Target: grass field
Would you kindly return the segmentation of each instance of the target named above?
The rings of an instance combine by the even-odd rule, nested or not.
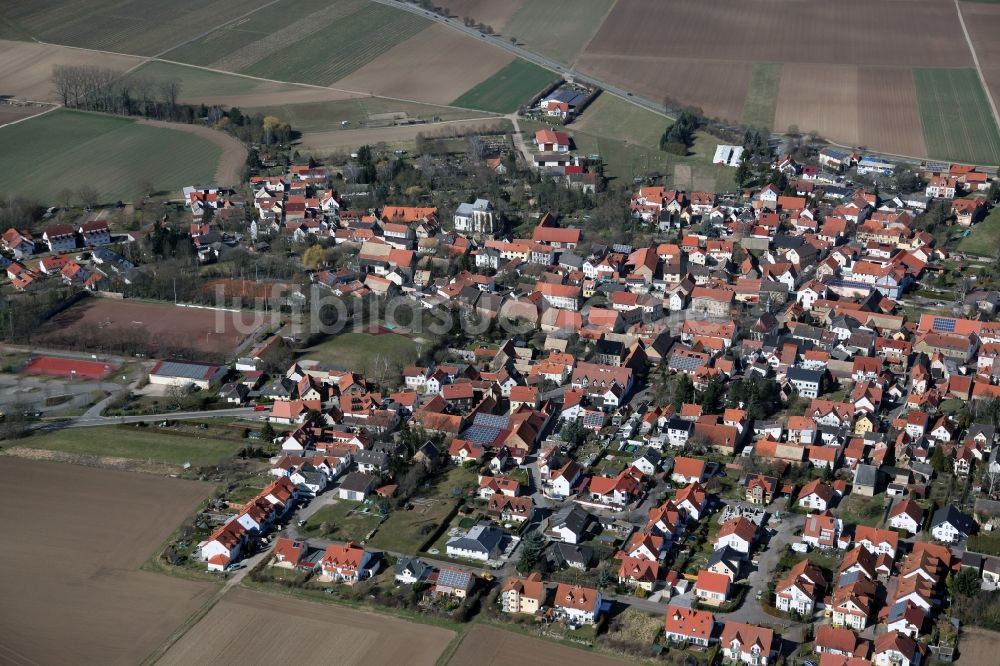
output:
[[[15,38],[18,32],[44,42],[141,55],[155,55],[176,45],[202,30],[209,29],[266,4],[269,0],[177,0],[167,3],[144,0],[127,0],[116,2],[105,0],[39,0],[31,2],[3,3],[3,18]]]
[[[275,85],[282,86],[286,84],[274,84],[245,77],[160,61],[152,61],[147,63],[130,73],[128,78],[134,79],[142,77],[157,79],[176,79],[180,81],[180,98],[233,95],[248,95],[265,91],[273,90]],[[287,85],[288,90],[294,89],[293,85]]]
[[[213,180],[222,151],[211,142],[185,132],[144,125],[129,119],[64,110],[58,110],[12,126],[0,128],[0,143],[3,147],[4,160],[0,160],[0,181],[4,183],[5,193],[37,198],[43,202],[52,202],[59,191],[66,189],[74,190],[86,184],[96,188],[104,202],[130,198],[139,193],[142,183],[147,180],[160,190],[177,190],[184,185]]]
[[[175,434],[154,428],[101,426],[86,428],[68,428],[18,441],[19,446],[67,453],[77,455],[112,457],[180,465],[190,461],[193,466],[215,464],[221,459],[230,457],[244,445],[238,441],[202,438],[187,434]]]
[[[384,118],[383,114],[398,114],[406,118],[432,122],[483,117],[483,112],[374,97],[359,97],[354,99],[241,108],[246,113],[261,113],[265,115],[274,115],[290,123],[294,129],[304,132],[355,129],[366,126],[370,122],[374,125],[381,125],[380,118]]]
[[[996,257],[1000,251],[1000,208],[994,208],[989,215],[972,229],[968,236],[961,240],[957,247],[958,251],[985,257]]]
[[[915,68],[913,72],[925,142],[930,157],[982,164],[995,164],[1000,162],[1000,137],[987,100],[977,75],[973,69],[953,69]]]
[[[379,4],[369,3],[357,11],[315,33],[294,41],[289,45],[274,52],[250,66],[238,71],[260,77],[322,85],[330,85],[353,72],[402,41],[418,33],[431,24],[427,19]]]
[[[364,506],[360,503],[341,499],[332,504],[323,506],[312,515],[301,529],[308,536],[318,536],[324,538],[359,542],[380,524],[380,517],[374,513],[364,513],[360,511]],[[333,527],[333,531],[326,534],[320,534],[320,527],[324,522]]]
[[[774,123],[774,119],[782,73],[782,63],[754,63],[748,94],[743,108],[742,121],[745,125],[766,129],[771,129]]]
[[[401,364],[409,364],[416,358],[415,343],[408,338],[395,334],[372,335],[364,333],[343,333],[304,351],[301,357],[315,360],[358,372],[362,372],[372,361],[376,355],[381,355]]]
[[[555,74],[525,60],[517,59],[486,80],[472,88],[453,101],[451,105],[500,113],[511,113],[517,111],[518,107],[528,101],[556,78]]]
[[[594,36],[614,4],[615,0],[527,0],[507,21],[502,30],[504,37],[513,37],[531,49],[565,64],[571,64]]]
[[[856,524],[874,527],[881,525],[885,509],[883,496],[868,497],[851,493],[839,505],[838,515],[846,524]]]

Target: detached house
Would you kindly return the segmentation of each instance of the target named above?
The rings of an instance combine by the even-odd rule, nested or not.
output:
[[[533,572],[525,578],[513,576],[506,579],[500,595],[500,601],[501,609],[506,613],[518,613],[533,614],[538,612],[545,603],[546,593],[545,584],[539,572]]]
[[[808,560],[802,560],[791,569],[785,577],[777,585],[775,589],[776,598],[775,607],[786,612],[796,612],[807,617],[811,617],[817,601],[822,598],[822,591],[826,583],[822,570]]]
[[[899,529],[907,532],[912,535],[920,532],[923,523],[924,513],[923,508],[911,499],[906,499],[894,505],[889,514],[888,525],[894,529]]]
[[[715,621],[714,615],[710,612],[670,605],[667,609],[665,623],[665,637],[672,642],[697,645],[707,647],[712,637]]]
[[[600,615],[602,602],[601,594],[597,590],[576,585],[572,585],[565,583],[561,583],[557,586],[553,602],[554,610],[557,615],[572,623],[579,624],[594,624]]]
[[[343,582],[351,584],[372,577],[377,570],[377,562],[374,555],[354,543],[349,542],[341,545],[329,545],[319,563],[320,572],[320,580]]]
[[[726,622],[723,627],[720,639],[723,655],[728,659],[742,662],[751,666],[768,666],[775,651],[775,638],[773,630],[748,624],[733,622]]]

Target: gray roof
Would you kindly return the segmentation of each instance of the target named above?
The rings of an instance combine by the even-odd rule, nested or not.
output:
[[[789,368],[786,374],[787,378],[791,381],[796,381],[820,384],[824,375],[824,371],[820,370],[812,370],[796,366]]]
[[[553,527],[564,526],[575,534],[580,535],[585,532],[592,518],[591,514],[577,504],[573,503],[564,507],[553,516],[552,523]]]
[[[397,562],[394,569],[396,575],[401,575],[408,571],[416,578],[421,579],[430,573],[434,568],[415,557],[401,557]]]
[[[949,523],[959,531],[967,535],[973,532],[974,522],[971,518],[960,511],[953,505],[949,504],[937,510],[933,515],[931,522],[932,528],[945,523]]]
[[[472,574],[468,572],[450,568],[444,568],[439,571],[437,582],[437,586],[458,589],[469,589],[473,581]]]
[[[154,370],[155,374],[161,376],[179,378],[184,378],[194,380],[207,380],[212,378],[219,370],[218,366],[187,362],[179,361],[161,361]]]
[[[339,487],[345,490],[360,492],[366,492],[374,484],[375,480],[373,476],[360,472],[351,472],[345,476]]]
[[[587,568],[591,566],[594,562],[595,558],[593,549],[587,546],[583,546],[561,542],[553,542],[549,547],[547,553],[548,559],[555,564],[560,567],[572,564],[577,564]]]
[[[487,523],[480,523],[474,526],[464,537],[453,537],[447,541],[446,546],[464,550],[476,551],[491,555],[498,549],[504,537],[504,532],[492,527]]]
[[[854,480],[854,485],[862,485],[872,487],[877,486],[878,470],[874,466],[865,464],[859,464],[856,469]]]
[[[466,202],[459,205],[456,210],[456,214],[465,216],[469,216],[475,211],[488,211],[492,210],[492,205],[487,199],[477,198],[474,203],[468,203]]]
[[[740,568],[740,562],[743,558],[742,554],[728,546],[727,546],[713,552],[709,558],[705,568],[709,568],[717,563],[721,562],[734,571],[738,572]]]

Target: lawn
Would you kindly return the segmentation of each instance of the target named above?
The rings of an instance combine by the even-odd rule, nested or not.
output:
[[[1000,208],[994,208],[986,218],[974,226],[968,235],[960,241],[957,247],[958,251],[985,257],[996,257],[1000,251]]]
[[[880,495],[873,497],[867,497],[857,494],[850,494],[840,503],[838,515],[846,524],[856,524],[874,527],[880,525],[885,512],[884,497]]]
[[[369,512],[363,512],[364,505],[360,503],[346,500],[337,500],[336,503],[323,506],[312,515],[301,529],[308,536],[314,536],[349,541],[361,542],[381,521],[380,516],[369,508]],[[333,531],[323,533],[320,528],[325,522]]]
[[[597,32],[614,4],[614,0],[527,0],[510,18],[503,27],[492,26],[501,31],[505,38],[514,38],[531,49],[565,64],[572,64]]]
[[[322,363],[331,364],[347,370],[364,373],[377,356],[387,357],[390,361],[403,365],[409,364],[415,360],[417,354],[415,344],[412,340],[397,334],[374,335],[363,333],[343,333],[304,351],[303,358],[318,360]]]
[[[211,29],[266,4],[269,0],[174,0],[170,2],[156,2],[152,0],[126,0],[119,2],[104,0],[41,0],[30,2],[4,2],[4,21],[11,31],[25,33],[43,42],[140,55],[154,55],[171,48],[202,31]]]
[[[764,129],[772,129],[778,97],[778,92],[782,74],[782,64],[759,62],[754,64],[750,83],[742,114],[742,122],[747,125]]]
[[[289,45],[272,52],[267,56],[248,67],[238,70],[243,73],[265,78],[322,85],[330,85],[353,72],[398,44],[415,35],[430,25],[430,21],[409,12],[398,10],[377,3],[368,3],[359,10],[332,23],[319,31],[297,39],[290,40]]]
[[[526,103],[556,78],[555,74],[526,60],[516,59],[493,75],[464,93],[451,103],[455,106],[500,113],[512,113],[518,110],[519,106]]]
[[[968,540],[967,549],[973,552],[991,555],[1000,555],[1000,535],[984,533],[971,536]]]
[[[915,68],[913,72],[916,88],[923,132],[929,155],[933,158],[945,159],[993,165],[1000,161],[1000,137],[985,94],[974,69],[953,69]]]
[[[230,457],[244,445],[238,441],[199,437],[191,433],[176,434],[151,427],[142,428],[131,426],[100,426],[102,427],[68,428],[17,441],[17,446],[69,453],[75,455],[107,456],[180,465],[188,462],[195,466],[216,464],[221,459]]]
[[[4,184],[4,194],[16,194],[39,199],[42,203],[51,203],[61,190],[75,190],[85,185],[97,188],[102,203],[129,199],[139,193],[143,182],[149,180],[157,190],[174,191],[192,183],[212,182],[222,150],[211,142],[187,132],[141,124],[131,119],[64,110],[57,110],[12,126],[0,128],[0,143],[3,147],[3,159],[0,163],[0,179]]]

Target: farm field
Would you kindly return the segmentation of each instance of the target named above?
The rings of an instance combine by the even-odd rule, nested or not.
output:
[[[167,652],[159,663],[164,665],[219,662],[232,663],[265,663],[292,660],[299,663],[325,663],[336,653],[336,663],[345,666],[394,663],[432,666],[454,636],[454,631],[337,606],[265,594],[237,588],[232,590]],[[286,638],[291,635],[310,638],[289,643]]]
[[[859,137],[858,125],[859,107],[858,67],[849,65],[837,65],[786,63],[783,68],[774,118],[774,129],[785,131],[794,126],[802,132],[817,132],[820,136],[849,145],[858,145]]]
[[[364,368],[370,366],[376,356],[380,355],[403,366],[411,362],[416,356],[416,344],[408,338],[394,333],[386,333],[379,335],[349,332],[340,334],[302,352],[302,357],[362,372]]]
[[[254,314],[211,310],[199,308],[186,308],[170,304],[94,298],[86,298],[49,319],[39,330],[34,341],[38,343],[98,351],[144,351],[149,355],[188,357],[192,361],[200,357],[223,358],[231,356],[244,340],[251,336],[265,321],[254,321]]]
[[[61,109],[0,129],[0,142],[4,147],[4,159],[0,164],[0,175],[7,193],[14,193],[51,202],[60,190],[75,188],[86,184],[96,188],[104,202],[131,198],[138,194],[143,180],[149,180],[157,189],[174,190],[193,182],[207,182],[215,177],[223,151],[214,141],[190,133],[187,128],[155,126],[129,119]]]
[[[382,126],[391,127],[395,121],[407,121],[436,122],[484,117],[484,113],[479,111],[415,103],[376,97],[358,97],[352,99],[322,102],[298,103],[283,103],[272,106],[252,106],[240,108],[244,113],[261,113],[265,115],[274,115],[290,123],[295,130],[303,132],[342,131],[371,126],[377,128]]]
[[[658,147],[660,138],[671,121],[663,116],[628,102],[612,94],[602,93],[567,129],[572,132],[579,131],[604,137],[617,138],[629,143],[650,147]]]
[[[79,47],[149,56],[158,54],[190,38],[193,26],[202,26],[207,29],[224,23],[264,5],[269,0],[178,0],[168,3],[154,3],[147,0],[125,0],[121,2],[108,2],[104,0],[41,0],[30,2],[5,3],[2,10],[4,20],[15,29],[40,41]]]
[[[922,68],[913,70],[925,142],[930,157],[983,164],[995,164],[1000,161],[1000,136],[975,69],[940,69]]]
[[[23,120],[53,109],[51,105],[37,105],[19,106],[8,104],[2,104],[0,107],[0,126]]]
[[[460,19],[467,17],[490,26],[496,31],[502,33],[510,17],[523,6],[526,0],[505,0],[501,3],[494,0],[449,0],[448,5],[451,16]]]
[[[0,96],[11,96],[19,99],[44,102],[57,102],[51,82],[53,67],[59,65],[96,66],[122,72],[140,64],[143,60],[131,56],[91,52],[54,45],[0,40]]]
[[[957,247],[959,251],[975,255],[992,258],[1000,254],[1000,208],[994,208],[986,218],[974,226],[969,235],[960,241]]]
[[[616,0],[525,0],[501,28],[492,26],[506,38],[516,38],[519,44],[523,44],[532,50],[565,64],[572,64],[598,30]]]
[[[481,43],[456,30],[436,23],[383,53],[336,83],[339,88],[365,92],[386,97],[399,98],[428,103],[447,104],[467,91],[486,80],[514,61],[514,56],[502,49]]]
[[[474,626],[466,633],[454,654],[448,662],[448,666],[502,666],[513,662],[526,666],[548,666],[555,663],[562,664],[571,663],[577,666],[610,666],[618,664],[632,663],[625,660],[543,640],[508,631],[495,627],[479,624]]]
[[[97,426],[84,428],[68,428],[30,437],[16,442],[20,447],[65,453],[74,456],[92,456],[102,458],[114,458],[179,466],[189,462],[193,466],[212,465],[235,454],[246,443],[233,439],[229,440],[176,433],[167,429],[108,426]]]
[[[418,134],[429,137],[442,136],[460,136],[467,132],[478,132],[501,128],[509,131],[511,124],[509,120],[483,117],[476,119],[391,127],[328,131],[306,132],[301,138],[300,152],[322,155],[357,148],[363,145],[373,145],[384,143],[389,147],[399,149],[413,149]]]
[[[741,121],[750,126],[765,129],[773,129],[778,92],[782,76],[782,63],[764,63],[760,62],[754,64],[747,94],[742,112]]]
[[[903,155],[923,156],[927,154],[913,74],[913,70],[908,68],[861,67],[858,72],[858,85],[862,94],[858,109],[859,133],[859,144]]]
[[[960,666],[971,666],[978,664],[990,663],[995,659],[997,647],[1000,642],[1000,632],[993,631],[973,626],[964,626],[962,630],[959,645],[958,659],[954,662]]]
[[[142,571],[139,567],[212,490],[210,484],[103,469],[6,457],[0,458],[0,498],[5,508],[5,545],[0,560],[4,572],[4,593],[17,601],[0,607],[0,625],[3,629],[4,659],[16,663],[73,663],[138,664],[162,643],[176,627],[206,602],[217,587]],[[39,480],[44,480],[45,492],[39,492]]]
[[[527,103],[535,94],[540,93],[545,86],[555,80],[556,76],[551,72],[525,60],[517,59],[477,85],[463,93],[451,103],[455,106],[478,109],[499,113],[513,113],[523,104]]]
[[[990,94],[995,104],[1000,105],[1000,3],[970,2],[961,2],[960,6],[969,35],[975,49]]]
[[[176,79],[181,83],[179,101],[194,104],[234,106],[240,107],[318,102],[349,99],[358,95],[333,89],[266,81],[229,73],[208,70],[199,67],[161,61],[149,61],[128,75],[133,78],[142,77],[159,80]]]
[[[305,36],[289,35],[294,38],[290,44],[273,50],[268,49],[265,56],[249,65],[236,60],[217,63],[217,68],[237,71],[265,78],[322,85],[330,85],[357,70],[400,43],[425,29],[431,21],[410,13],[374,3],[367,3],[358,10],[333,22],[326,28]]]

